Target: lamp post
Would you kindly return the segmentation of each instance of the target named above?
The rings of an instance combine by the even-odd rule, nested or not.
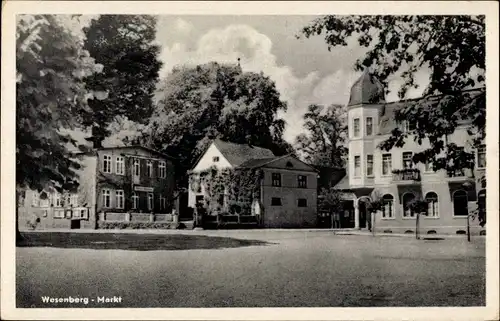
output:
[[[470,228],[470,220],[471,214],[468,212],[467,214],[466,225],[467,237],[467,241],[469,242],[471,241]],[[463,182],[462,187],[463,187],[468,191],[472,186],[471,182],[468,181],[464,183]],[[468,211],[468,209],[466,210]]]

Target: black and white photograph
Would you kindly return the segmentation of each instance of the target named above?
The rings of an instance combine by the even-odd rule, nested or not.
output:
[[[396,10],[392,2],[310,2],[295,2],[306,8],[302,14],[290,8],[294,3],[252,3],[224,2],[176,3],[184,9],[175,11],[167,2],[52,3],[45,11],[41,1],[33,9],[28,1],[10,8],[2,33],[2,108],[2,319],[107,318],[107,311],[120,319],[136,318],[147,319],[150,308],[184,308],[175,319],[376,319],[495,320],[498,316],[498,252],[498,206],[498,2],[443,2],[435,12],[414,1]],[[296,313],[278,308],[317,308]],[[389,314],[377,316],[375,308],[385,308]],[[172,318],[167,311],[155,317]]]

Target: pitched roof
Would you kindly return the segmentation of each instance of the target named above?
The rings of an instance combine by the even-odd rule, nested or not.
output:
[[[381,82],[374,76],[369,73],[367,68],[360,77],[356,81],[351,88],[349,101],[348,106],[352,106],[362,104],[370,104],[385,103],[385,95],[384,88]]]
[[[246,168],[254,168],[262,166],[278,158],[279,157],[271,157],[269,158],[251,159],[239,165],[239,167]]]
[[[112,147],[114,146],[104,147],[99,148],[96,150],[105,150],[118,149],[116,150],[125,149],[142,149],[151,153],[159,155],[165,158],[168,158],[173,160],[178,159],[174,157],[156,150],[140,145],[131,145],[129,146],[118,146]]]
[[[246,144],[239,144],[223,141],[219,139],[215,139],[213,142],[218,149],[231,165],[235,166],[239,166],[247,161],[255,159],[274,158],[275,156],[269,149],[253,146]]]
[[[396,111],[401,109],[407,106],[407,104],[422,101],[426,99],[432,104],[437,102],[441,96],[435,95],[437,96],[425,97],[421,97],[413,99],[409,99],[395,102],[387,103],[381,106],[379,110],[379,134],[382,135],[391,133],[391,131],[397,127],[397,122],[395,121],[395,117]],[[479,95],[485,88],[476,88],[474,89],[464,90],[462,94],[468,93],[473,97]],[[461,123],[468,123],[465,120]]]

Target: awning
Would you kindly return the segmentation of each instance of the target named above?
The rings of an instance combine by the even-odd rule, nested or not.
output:
[[[477,201],[476,187],[476,183],[474,181],[470,180],[470,182],[469,180],[465,186],[464,187],[464,182],[448,182],[449,190],[451,199],[453,200],[453,193],[458,190],[463,190],[467,192],[468,199],[469,203],[471,201]]]
[[[397,185],[397,187],[399,199],[400,204],[402,204],[402,196],[406,193],[413,193],[417,199],[421,197],[422,197],[422,189],[421,184],[414,184],[410,185]]]

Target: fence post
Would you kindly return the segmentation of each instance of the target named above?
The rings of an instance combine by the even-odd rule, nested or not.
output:
[[[154,222],[155,217],[153,213],[152,213],[150,214],[149,215],[149,220],[150,222]]]
[[[126,222],[130,222],[131,218],[131,214],[128,212],[126,213],[125,214],[125,220]]]

